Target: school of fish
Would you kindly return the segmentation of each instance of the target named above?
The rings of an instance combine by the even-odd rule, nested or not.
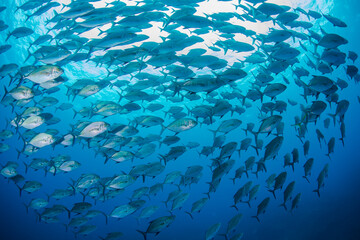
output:
[[[13,9],[0,5],[1,58],[13,50],[26,53],[22,62],[3,62],[0,67],[1,97],[2,118],[8,124],[0,133],[0,158],[10,152],[16,157],[1,160],[1,175],[19,189],[20,198],[25,192],[34,197],[24,203],[27,212],[34,215],[39,222],[62,224],[77,237],[96,235],[97,225],[90,223],[93,218],[102,217],[107,224],[118,224],[116,219],[135,218],[144,222],[137,228],[139,238],[149,239],[176,223],[176,216],[183,212],[194,220],[223,183],[233,188],[233,196],[222,196],[233,200],[234,216],[226,223],[215,221],[204,234],[204,239],[209,240],[219,236],[233,240],[244,239],[247,233],[237,230],[243,216],[242,209],[252,207],[254,221],[260,221],[270,204],[275,203],[291,213],[298,207],[301,196],[290,176],[300,171],[305,181],[313,185],[314,197],[321,196],[336,144],[345,144],[345,118],[350,102],[341,92],[360,81],[356,60],[358,54],[345,48],[349,41],[334,32],[339,28],[346,28],[347,24],[335,16],[317,11],[280,5],[264,0],[210,0],[168,0],[108,1],[102,5],[100,0],[74,0],[64,3],[53,0],[29,0]],[[63,187],[50,192],[41,190],[48,183],[32,179],[28,174],[62,179]],[[208,184],[202,197],[192,203],[191,208],[184,207],[193,194],[191,185]],[[231,11],[210,13],[202,11],[201,5],[214,3],[227,5]],[[69,154],[58,154],[69,150],[92,151],[95,155],[93,159],[75,159]],[[23,16],[22,26],[10,27],[5,14],[19,14]],[[119,232],[110,232],[100,239],[112,240],[124,238],[127,230],[122,228]],[[310,155],[311,147],[323,152],[324,159],[317,159]],[[113,199],[120,199],[110,212],[101,208]],[[325,131],[332,128],[339,128],[340,136],[328,136]],[[94,161],[101,167],[89,172],[87,166]],[[290,135],[298,137],[297,145],[286,141]],[[295,112],[295,121],[288,121],[289,112]],[[281,171],[273,171],[275,162],[281,164]],[[258,192],[265,192],[268,197],[257,199]],[[6,143],[17,137],[17,146]],[[310,142],[309,136],[316,136],[318,142]],[[88,74],[78,77],[77,72],[82,70]],[[321,162],[320,172],[312,167]],[[258,32],[258,25],[264,26],[267,30]],[[105,175],[99,168],[108,169],[109,174]],[[73,201],[73,205],[63,204],[64,200]],[[284,154],[278,154],[284,149],[292,149]],[[149,203],[151,199],[158,199],[157,204]],[[176,169],[179,162],[185,169]],[[194,158],[183,157],[190,152]]]

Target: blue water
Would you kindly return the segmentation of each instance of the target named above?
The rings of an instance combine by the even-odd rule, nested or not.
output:
[[[176,170],[185,172],[188,166],[197,165],[204,166],[203,175],[199,183],[186,187],[181,187],[183,191],[191,194],[181,210],[175,210],[176,220],[156,237],[152,234],[148,234],[148,239],[170,240],[191,239],[205,239],[205,232],[212,225],[219,222],[223,223],[219,233],[226,232],[227,222],[236,214],[242,212],[243,216],[236,229],[236,233],[244,233],[244,239],[290,239],[294,240],[307,239],[360,239],[359,216],[360,186],[359,139],[360,133],[359,120],[359,85],[348,78],[342,66],[331,78],[341,77],[349,83],[349,87],[339,92],[339,99],[346,99],[351,103],[345,118],[346,130],[345,145],[341,145],[339,124],[334,125],[331,120],[329,129],[325,129],[323,123],[327,113],[334,113],[336,108],[335,103],[323,113],[316,125],[309,123],[306,138],[311,143],[308,157],[313,157],[315,161],[308,184],[303,178],[303,165],[307,158],[303,155],[303,145],[295,135],[293,124],[295,116],[301,114],[299,105],[292,107],[288,104],[288,110],[282,114],[285,125],[284,134],[284,142],[276,158],[266,162],[267,172],[259,174],[258,180],[252,173],[249,179],[261,185],[256,199],[252,201],[250,209],[246,204],[238,203],[239,211],[230,207],[233,203],[233,195],[248,179],[244,176],[234,184],[228,179],[233,177],[235,171],[250,156],[255,156],[257,161],[264,153],[264,149],[258,157],[253,149],[241,153],[241,159],[236,152],[232,157],[236,162],[229,174],[224,176],[220,185],[200,213],[194,213],[194,221],[184,212],[190,210],[192,203],[203,197],[209,188],[207,182],[211,181],[210,161],[220,153],[217,149],[212,157],[199,156],[195,149],[188,150],[176,160],[168,163],[165,172],[153,179],[147,178],[144,184],[140,178],[123,193],[114,199],[105,202],[97,201],[93,208],[109,214],[115,206],[128,203],[133,190],[145,185],[149,187],[164,180],[167,173]],[[10,181],[1,177],[0,184],[1,193],[0,202],[1,239],[7,240],[28,239],[40,240],[51,239],[75,239],[72,230],[67,231],[62,223],[69,223],[66,214],[60,215],[60,223],[48,224],[37,221],[37,215],[30,209],[28,215],[23,204],[34,198],[40,197],[44,198],[55,189],[67,188],[72,179],[77,179],[83,173],[95,173],[103,177],[110,177],[123,171],[128,172],[133,165],[158,161],[158,155],[167,153],[171,147],[163,146],[148,158],[117,164],[111,160],[104,166],[104,157],[95,154],[94,149],[89,149],[79,144],[66,148],[60,146],[43,148],[27,159],[22,154],[18,160],[16,149],[23,148],[23,142],[15,136],[10,139],[3,141],[11,146],[10,150],[0,155],[0,163],[4,165],[8,161],[19,161],[19,172],[29,180],[36,180],[43,183],[41,190],[31,194],[23,193],[20,198],[18,188]],[[108,232],[119,231],[124,234],[123,239],[144,239],[136,230],[146,231],[150,220],[170,214],[163,203],[169,193],[178,187],[166,184],[163,191],[150,199],[142,198],[147,201],[146,206],[157,205],[161,208],[148,220],[135,221],[139,211],[121,220],[109,217],[109,223],[105,224],[104,216],[97,216],[88,223],[97,226],[97,230],[88,236],[78,236],[79,239],[96,239],[100,236],[104,237]],[[359,2],[355,0],[334,0],[332,8],[322,10],[340,18],[348,24],[347,28],[335,28],[328,23],[323,27],[329,32],[336,33],[347,39],[350,43],[340,49],[346,53],[350,50],[359,53],[360,21]],[[70,155],[72,160],[80,161],[81,167],[70,173],[44,176],[44,172],[31,170],[25,175],[22,161],[29,162],[32,157],[50,158],[59,154]],[[277,200],[267,191],[265,180],[270,174],[284,172],[288,173],[284,187],[292,181],[296,182],[292,197],[301,192],[300,206],[291,213],[278,206],[283,201],[283,190],[276,192]],[[215,123],[209,126],[203,125],[179,134],[181,141],[171,146],[176,146],[193,141],[200,142],[199,152],[203,146],[212,145],[212,133],[207,129],[216,129],[221,120],[232,118],[228,112],[223,119],[215,118]],[[27,40],[10,38],[11,50],[0,56],[0,64],[16,63],[21,67],[26,56]],[[258,100],[249,111],[242,115],[234,113],[233,117],[242,120],[242,126],[227,134],[226,142],[235,141],[239,143],[246,135],[240,128],[245,128],[247,122],[256,122],[256,130],[259,125],[257,106],[261,106]],[[71,80],[107,74],[103,67],[89,70],[93,65],[86,63],[83,69],[77,65],[67,64],[65,74]],[[45,109],[63,120],[57,125],[38,127],[36,131],[41,132],[49,128],[54,128],[65,134],[71,130],[69,124],[77,122],[80,118],[73,119],[73,114],[71,110],[55,112],[52,106]],[[0,19],[9,24],[9,31],[19,26],[23,18],[20,11],[16,15],[12,14],[16,6],[24,1],[0,1],[0,5],[4,5],[8,8],[0,14]],[[321,149],[315,133],[316,127],[322,130],[326,140],[336,137],[335,150],[330,159],[326,156],[327,146],[323,144]],[[298,147],[300,154],[300,163],[295,165],[295,173],[289,167],[283,168],[283,156],[294,149]],[[300,88],[290,87],[276,99],[286,101],[290,98],[305,105]],[[316,178],[326,163],[330,165],[324,188],[320,189],[320,199],[313,191],[317,186]],[[74,101],[74,109],[79,110],[81,106],[90,106],[89,102],[106,99],[107,93],[102,92],[85,100],[78,98]],[[60,204],[71,208],[74,203],[82,201],[82,196],[78,194],[58,201],[51,200],[49,206]],[[0,105],[0,128],[6,129],[6,120],[15,118],[10,108]],[[266,197],[272,198],[265,214],[259,215],[260,223],[250,216],[256,215],[257,205]],[[161,129],[157,126],[148,129],[140,128],[139,136],[145,136],[150,133],[159,133]],[[62,91],[52,94],[61,102],[69,102],[65,94],[65,87],[61,86]],[[116,116],[103,120],[111,123],[126,123],[128,119]],[[25,25],[43,31],[44,27],[34,18]],[[165,119],[165,126],[173,120],[164,117],[164,113],[159,110],[159,116]],[[264,147],[273,137],[263,135]],[[4,44],[7,30],[0,35],[1,45]],[[162,97],[159,101],[172,107],[177,103],[168,104]],[[166,129],[162,137],[174,134]],[[90,121],[101,121],[102,117],[96,116]],[[7,84],[8,78],[0,80],[1,85]],[[112,101],[116,99],[116,94],[109,93]],[[286,76],[291,80],[291,72],[287,69]],[[94,203],[92,199],[87,198],[87,202]],[[310,4],[316,7],[317,0]],[[214,239],[224,239],[221,235]],[[330,1],[321,1],[321,5]],[[286,204],[290,208],[291,200]],[[14,132],[15,128],[7,127]],[[191,106],[203,104],[199,102]],[[241,103],[233,101],[233,105]],[[270,101],[268,97],[263,98]]]

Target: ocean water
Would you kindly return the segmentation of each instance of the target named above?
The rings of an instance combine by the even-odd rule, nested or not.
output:
[[[258,162],[265,153],[265,147],[276,135],[276,129],[268,136],[262,133],[257,136],[264,141],[264,148],[257,154],[253,147],[240,153],[234,152],[231,157],[235,163],[228,173],[223,175],[216,192],[210,193],[210,198],[200,212],[193,213],[194,220],[185,212],[190,210],[194,202],[207,196],[214,169],[209,167],[220,154],[220,148],[207,157],[198,154],[204,146],[213,146],[213,133],[208,129],[215,130],[223,120],[236,119],[243,121],[240,126],[226,134],[226,143],[235,142],[240,146],[240,141],[247,137],[251,138],[254,145],[254,135],[243,131],[247,123],[255,123],[254,131],[258,130],[262,119],[271,115],[260,115],[261,101],[246,100],[249,105],[242,114],[227,112],[222,118],[214,116],[214,124],[201,124],[202,118],[197,119],[198,124],[192,129],[178,133],[180,141],[170,146],[156,144],[156,151],[144,159],[135,158],[131,161],[117,163],[110,159],[104,164],[105,159],[98,145],[89,147],[84,138],[80,137],[73,146],[65,147],[60,144],[44,147],[28,157],[17,152],[22,150],[25,143],[19,136],[27,130],[19,126],[19,132],[9,123],[27,107],[36,105],[45,96],[52,96],[59,100],[58,106],[62,103],[73,103],[72,109],[61,111],[52,106],[45,107],[43,111],[61,119],[59,123],[52,125],[45,124],[32,130],[38,133],[44,132],[48,129],[57,129],[56,139],[70,132],[79,135],[71,126],[80,121],[104,121],[110,124],[129,124],[134,118],[145,114],[162,117],[165,126],[176,120],[166,111],[172,106],[182,106],[188,118],[195,119],[184,106],[191,108],[202,104],[215,105],[207,100],[223,98],[218,93],[230,93],[235,89],[245,95],[254,81],[253,73],[259,71],[261,64],[245,64],[243,69],[248,75],[234,84],[220,87],[212,93],[198,93],[200,100],[190,101],[185,98],[178,102],[171,102],[169,97],[164,97],[174,89],[148,88],[144,92],[161,96],[153,102],[166,106],[161,110],[154,112],[140,110],[104,118],[98,114],[90,118],[74,116],[74,112],[100,101],[119,101],[119,96],[131,90],[125,88],[107,87],[87,98],[67,96],[67,88],[80,79],[88,78],[97,81],[107,77],[108,69],[115,70],[115,66],[95,66],[94,56],[101,56],[104,52],[98,51],[89,54],[90,61],[63,62],[61,66],[68,81],[59,86],[60,91],[50,94],[27,80],[24,85],[39,90],[40,94],[24,107],[17,106],[13,108],[0,103],[0,127],[14,132],[14,136],[1,142],[10,145],[10,150],[0,154],[0,162],[4,167],[8,161],[18,162],[17,172],[29,180],[41,182],[43,186],[36,192],[29,194],[24,191],[19,197],[19,189],[11,180],[1,177],[0,217],[1,221],[1,239],[76,239],[98,239],[110,232],[123,232],[121,239],[144,239],[137,230],[146,231],[151,221],[163,216],[176,215],[175,221],[156,236],[152,233],[147,233],[147,239],[205,239],[205,233],[213,224],[222,223],[216,239],[225,239],[220,234],[225,233],[229,219],[239,213],[243,214],[239,223],[229,235],[229,239],[237,233],[243,233],[243,239],[360,239],[359,216],[360,186],[359,141],[360,129],[358,125],[359,111],[359,84],[346,74],[346,65],[358,65],[358,59],[354,64],[348,59],[332,73],[324,75],[335,81],[339,78],[344,79],[350,86],[336,91],[340,100],[348,100],[350,104],[343,121],[346,126],[346,135],[342,146],[339,117],[333,124],[332,118],[328,129],[324,127],[324,120],[336,111],[336,103],[329,104],[322,93],[318,99],[327,103],[327,108],[319,117],[316,123],[308,122],[304,140],[311,142],[308,155],[304,156],[302,143],[297,136],[294,124],[294,117],[303,114],[300,105],[309,106],[316,96],[309,96],[306,103],[303,90],[294,83],[296,78],[291,69],[302,67],[310,71],[310,76],[301,79],[308,84],[312,75],[323,75],[308,66],[306,56],[313,56],[314,46],[307,41],[302,42],[309,51],[302,50],[298,40],[289,39],[285,41],[302,53],[297,56],[299,62],[277,75],[271,74],[275,79],[272,83],[281,82],[288,88],[274,99],[264,96],[263,102],[287,101],[291,99],[299,104],[292,106],[287,103],[287,109],[280,114],[284,123],[283,142],[274,159],[266,160],[266,172],[259,172],[258,177],[251,172],[256,171],[256,164],[249,173],[249,179],[244,175],[233,183],[234,172],[252,155]],[[66,212],[58,215],[58,223],[39,222],[38,214],[32,209],[27,212],[24,206],[35,198],[46,198],[56,189],[66,189],[84,173],[94,173],[102,178],[115,176],[124,173],[128,174],[133,167],[142,164],[156,162],[174,146],[183,146],[190,142],[198,142],[200,146],[193,149],[187,148],[185,153],[175,160],[167,162],[164,171],[154,178],[146,177],[144,183],[140,177],[115,198],[102,201],[87,196],[84,200],[92,204],[92,209],[99,210],[109,215],[115,207],[128,203],[134,190],[144,186],[149,187],[164,181],[166,174],[175,171],[185,172],[189,166],[199,165],[203,167],[199,182],[186,186],[179,185],[182,191],[191,195],[181,208],[171,212],[171,202],[167,208],[164,203],[170,192],[179,189],[175,184],[165,184],[158,194],[140,198],[146,201],[144,207],[155,205],[160,209],[148,219],[137,219],[141,209],[121,219],[108,216],[108,224],[102,214],[89,220],[87,224],[98,228],[86,236],[74,234],[79,228],[65,227],[70,221]],[[14,10],[27,1],[11,0],[0,0],[0,6],[7,6],[0,14],[0,19],[9,26],[0,36],[1,45],[10,44],[11,49],[0,55],[0,65],[14,63],[21,67],[31,65],[39,66],[45,64],[32,57],[26,61],[29,44],[55,24],[45,25],[46,20],[54,17],[54,11],[62,12],[61,7],[57,7],[38,16],[34,16],[24,23],[26,15],[36,11]],[[358,43],[360,23],[359,2],[355,0],[299,1],[271,1],[271,2],[320,12],[338,17],[348,24],[346,28],[333,27],[324,17],[316,21],[310,20],[314,25],[312,29],[321,35],[320,25],[326,33],[336,33],[349,41],[338,49],[347,54],[349,50],[360,54]],[[50,172],[45,175],[43,170],[25,172],[24,161],[27,165],[35,158],[50,159],[60,154],[68,156],[82,164],[79,168],[67,173],[59,172],[54,175]],[[238,210],[232,207],[234,203],[233,196],[247,181],[253,181],[253,186],[259,183],[260,187],[250,207],[245,203],[237,203]],[[208,54],[227,60],[229,68],[235,62],[242,60],[251,53],[239,53],[229,50],[226,55],[222,49],[218,52],[211,51],[201,42],[197,47],[206,49]],[[212,1],[201,3],[200,11],[209,13],[220,12],[232,12],[235,8],[227,1]],[[271,174],[284,172],[288,174],[283,188],[276,191],[276,200],[268,190],[266,180]],[[48,207],[59,204],[71,209],[75,203],[83,202],[83,198],[78,188],[75,195],[60,200],[50,199]],[[16,39],[12,36],[6,42],[7,32],[23,25],[36,31],[31,36]],[[251,30],[265,34],[274,26],[272,21],[255,24],[244,21],[242,25]],[[284,167],[284,155],[292,152],[295,147],[299,150],[299,163],[295,163],[293,172],[290,166]],[[321,147],[316,134],[316,129],[321,130],[327,143],[333,136],[335,140],[334,152],[327,158],[328,146],[323,141]],[[287,204],[288,212],[278,205],[282,204],[285,187],[294,180],[295,187]],[[329,164],[328,174],[318,196],[313,190],[317,188],[317,179],[325,164]],[[161,126],[145,128],[138,126],[137,136],[145,137],[151,134],[160,134]],[[159,30],[154,27],[143,31],[151,41],[161,42]],[[270,201],[265,213],[259,214],[260,223],[254,217],[257,213],[257,206],[268,196]],[[314,162],[308,182],[303,178],[305,162],[312,157]],[[10,76],[5,76],[0,82],[8,90],[13,89],[20,80],[16,78],[10,85]],[[213,44],[220,39],[216,34],[201,35],[206,44]],[[130,86],[139,80],[128,75],[118,76],[114,73],[114,80],[128,80]],[[202,69],[191,67],[196,75],[211,74],[211,70],[206,67]],[[290,212],[292,200],[300,192],[301,198],[297,208]],[[243,107],[241,98],[227,100],[234,107]],[[158,68],[149,67],[143,71],[163,77]],[[143,144],[122,148],[135,153]],[[165,129],[160,138],[175,135],[172,131]],[[90,32],[81,36],[95,39],[97,33]],[[147,106],[149,101],[134,101],[141,106]],[[190,48],[177,51],[177,55],[186,54]],[[62,44],[63,39],[42,45]],[[118,102],[122,106],[130,101],[123,98]],[[253,39],[238,37],[252,45]],[[290,83],[285,84],[281,75],[286,76]],[[293,28],[298,32],[308,32],[300,28]],[[34,52],[39,46],[33,46],[29,52]],[[53,30],[48,33],[54,36],[58,32]],[[324,49],[319,46],[317,51],[321,54]],[[127,1],[127,5],[134,5],[134,1]],[[300,20],[309,21],[307,17],[302,16]],[[78,52],[89,52],[85,47]],[[71,213],[71,218],[82,216]],[[102,137],[109,138],[110,132]],[[182,29],[184,33],[195,34]],[[6,90],[1,90],[2,97]],[[219,73],[222,69],[213,71]]]

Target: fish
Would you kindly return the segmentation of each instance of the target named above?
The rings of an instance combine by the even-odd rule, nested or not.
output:
[[[215,139],[217,132],[220,132],[225,134],[235,129],[240,126],[242,122],[240,120],[234,119],[230,119],[232,120],[226,120],[222,122],[216,130],[210,130],[213,132],[214,136]]]
[[[228,234],[233,230],[236,228],[243,216],[244,215],[240,213],[235,215],[228,221],[228,223],[226,233],[226,234],[223,235],[226,237],[227,237],[227,234]]]
[[[103,121],[99,121],[97,122],[93,122],[89,124],[80,132],[79,137],[90,138],[96,137],[97,135],[101,134],[107,130],[109,126],[110,125]]]
[[[8,161],[5,166],[2,166],[2,168],[0,172],[5,178],[10,178],[14,177],[18,175],[17,169],[19,165],[15,162]]]
[[[35,147],[40,148],[53,144],[55,142],[55,138],[51,134],[43,133],[39,133],[31,139],[31,140],[27,143]]]
[[[327,77],[323,76],[314,76],[310,81],[308,85],[310,88],[318,92],[323,92],[330,89],[333,85],[334,84],[332,80]]]
[[[180,194],[174,199],[172,204],[171,211],[172,211],[179,208],[181,209],[182,206],[189,197],[191,195],[188,193],[182,193]]]
[[[330,13],[326,14],[319,10],[271,3],[264,0],[229,1],[220,0],[216,3],[233,10],[224,12],[222,7],[211,13],[205,9],[206,2],[185,0],[142,1],[132,4],[120,1],[80,0],[62,4],[48,0],[43,1],[31,0],[17,6],[0,6],[0,14],[25,18],[15,28],[6,17],[0,20],[0,32],[7,32],[4,43],[0,46],[0,56],[9,61],[0,66],[0,77],[3,88],[1,100],[5,128],[0,130],[0,154],[4,157],[17,152],[18,161],[4,161],[0,168],[1,175],[10,182],[14,182],[20,192],[46,194],[48,199],[34,197],[25,203],[26,211],[34,208],[39,220],[48,223],[59,223],[74,232],[75,237],[93,235],[95,230],[104,227],[98,222],[89,224],[92,218],[104,215],[106,225],[109,217],[119,219],[134,215],[137,221],[146,221],[146,231],[137,230],[146,240],[151,233],[157,235],[171,225],[184,211],[192,219],[207,209],[211,193],[220,194],[224,185],[234,190],[232,207],[239,211],[239,203],[245,203],[250,207],[260,197],[255,218],[260,222],[259,218],[268,208],[270,197],[264,196],[264,187],[274,195],[285,186],[281,203],[287,212],[291,200],[291,212],[299,206],[301,191],[294,196],[295,180],[295,165],[303,161],[304,177],[309,183],[312,173],[318,172],[316,192],[319,196],[331,165],[326,164],[320,172],[315,167],[313,153],[321,150],[314,142],[316,136],[322,149],[322,143],[327,144],[327,156],[332,155],[339,146],[335,146],[337,137],[344,146],[346,117],[350,114],[350,94],[344,93],[360,80],[357,62],[358,55],[351,47],[350,39],[336,29],[328,30],[328,25],[346,29],[347,24]],[[220,234],[221,222],[210,225],[205,234],[205,239],[213,239],[220,235],[227,239],[242,239],[243,233],[234,232],[243,216],[240,212],[227,221],[227,230]],[[64,154],[69,151],[93,152],[95,157],[85,159]],[[124,235],[120,232],[102,232],[100,239],[119,239]],[[283,157],[283,170],[274,168],[268,160]],[[52,183],[50,173],[64,182],[65,186],[56,188]],[[192,195],[202,184],[207,187],[203,197]],[[36,30],[25,21],[36,23],[43,18],[47,18]],[[89,161],[104,158],[104,168],[100,169],[101,161]],[[289,121],[288,115],[295,115],[295,124]],[[331,130],[338,127],[340,135],[332,134]],[[39,173],[44,175],[40,180],[31,176]],[[260,32],[251,28],[252,24],[259,25]],[[109,203],[130,198],[115,205]],[[69,221],[64,220],[62,214],[67,214]],[[96,170],[87,169],[93,163]],[[332,118],[335,126],[329,126]],[[293,171],[286,171],[289,165]],[[107,210],[103,204],[110,204]],[[172,133],[163,135],[166,130]]]
[[[135,182],[135,178],[132,176],[127,174],[123,174],[121,175],[115,176],[115,177],[111,179],[111,181],[107,184],[109,188],[116,189],[121,189],[125,188],[129,186]]]
[[[123,218],[133,213],[137,210],[137,208],[129,204],[124,204],[126,205],[121,205],[112,210],[112,211],[109,216],[111,217],[118,218]]]
[[[213,225],[206,231],[205,238],[207,240],[209,240],[214,239],[214,238],[219,230],[221,226],[221,223],[217,223]]]
[[[331,15],[327,14],[323,14],[323,15],[329,22],[333,24],[333,26],[341,27],[343,28],[347,27],[347,24],[341,20]]]
[[[264,214],[265,213],[267,208],[270,201],[270,198],[268,197],[261,201],[257,208],[257,215],[255,216],[251,216],[255,218],[256,218],[259,223],[260,221],[260,220],[258,216],[261,214]]]
[[[148,218],[152,216],[159,208],[159,206],[150,206],[148,207],[147,207],[143,209],[138,217],[139,218]]]
[[[345,123],[342,121],[340,125],[341,138],[339,139],[342,141],[343,147],[344,145],[345,131]]]
[[[335,126],[336,121],[336,117],[339,116],[341,122],[344,118],[344,115],[348,109],[350,102],[346,100],[342,100],[337,103],[337,105],[336,112],[333,114],[329,114],[329,117],[330,115],[333,119],[334,123]]]
[[[333,136],[328,142],[328,153],[325,155],[328,156],[331,160],[330,155],[330,154],[334,152],[335,144],[335,139]]]
[[[282,204],[279,206],[283,206],[286,211],[287,211],[286,203],[291,197],[291,195],[294,189],[295,183],[295,181],[291,181],[293,182],[289,183],[287,187],[285,188],[284,193],[284,200]]]
[[[317,189],[313,190],[313,192],[317,193],[317,194],[320,198],[320,188],[324,186],[325,177],[329,176],[328,175],[328,172],[329,164],[325,164],[325,165],[321,171],[320,172],[317,178],[317,181],[318,185]]]
[[[47,200],[40,198],[35,198],[31,200],[28,205],[24,204],[26,208],[28,214],[29,207],[30,208],[31,208],[35,210],[38,210],[46,207],[49,203]]]
[[[80,227],[78,231],[74,233],[76,237],[80,234],[82,235],[86,235],[84,236],[88,235],[97,229],[97,226],[95,225],[84,225]]]
[[[265,160],[273,158],[275,158],[278,152],[282,145],[284,138],[285,137],[279,136],[277,137],[276,137],[270,142],[265,146],[265,150],[264,159]]]
[[[301,197],[301,193],[298,193],[294,198],[292,201],[291,211],[292,211],[296,208],[298,207],[298,203],[299,203]]]
[[[35,32],[31,29],[26,27],[19,27],[13,30],[13,31],[8,33],[7,36],[8,37],[4,40],[6,41],[12,36],[13,36],[17,39],[21,38],[26,37],[33,34]]]
[[[163,126],[160,135],[161,135],[164,130],[167,129],[173,132],[175,132],[175,134],[192,129],[192,128],[196,127],[197,123],[195,120],[188,118],[180,118],[182,119],[178,119],[171,123],[167,126]]]
[[[37,181],[26,181],[23,185],[22,187],[21,187],[17,185],[17,186],[19,190],[20,198],[21,196],[23,191],[25,191],[29,193],[32,193],[37,191],[41,189],[40,188],[44,185],[43,184]]]
[[[308,179],[308,176],[312,175],[311,174],[312,167],[314,162],[314,158],[309,158],[305,163],[303,167],[304,167],[304,173],[305,171],[303,178],[304,178],[310,183]]]
[[[170,215],[172,216],[165,216],[159,217],[152,221],[150,223],[146,231],[147,232],[145,232],[138,230],[137,231],[142,234],[145,240],[147,239],[147,234],[152,233],[159,234],[163,228],[167,227],[173,223],[176,217],[175,215]]]
[[[259,190],[260,186],[259,184],[258,184],[254,186],[250,189],[249,193],[249,197],[248,201],[243,201],[243,202],[248,204],[249,207],[251,207],[250,202],[252,199],[256,198],[256,196]]]
[[[123,234],[122,232],[109,232],[111,233],[106,233],[108,234],[104,237],[99,237],[100,239],[105,240],[115,240],[120,238],[124,235]]]
[[[185,212],[192,218],[190,219],[194,219],[192,214],[195,212],[200,212],[201,210],[207,202],[208,200],[208,198],[202,198],[196,201],[192,204],[192,207],[190,212]]]
[[[51,65],[46,65],[39,67],[33,71],[28,75],[25,77],[35,83],[41,84],[42,83],[53,80],[61,76],[64,72],[65,71],[61,68],[57,66]]]
[[[275,129],[282,119],[282,117],[278,115],[274,115],[267,118],[262,121],[258,131],[254,133],[255,137],[256,138],[259,133],[267,133],[269,134]],[[255,142],[256,140],[255,138]]]
[[[310,146],[310,141],[308,140],[304,143],[303,148],[305,157],[306,156],[308,155]]]
[[[272,193],[273,193],[275,200],[276,198],[275,191],[278,189],[282,189],[284,183],[285,183],[287,176],[287,172],[283,172],[281,173],[275,177],[275,183],[273,189],[269,189],[268,191]]]

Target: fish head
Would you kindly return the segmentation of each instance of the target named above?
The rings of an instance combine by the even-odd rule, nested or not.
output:
[[[54,66],[51,71],[50,74],[56,78],[57,77],[63,74],[64,72],[64,70],[57,66]]]

